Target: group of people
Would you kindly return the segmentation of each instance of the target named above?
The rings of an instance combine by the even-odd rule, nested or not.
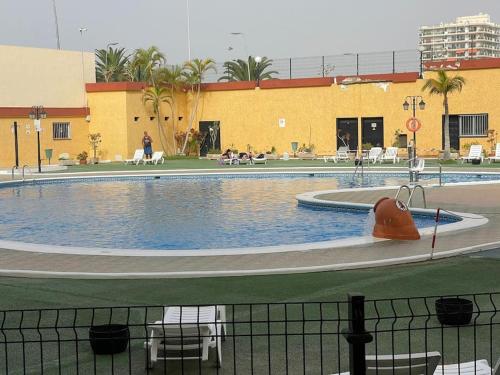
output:
[[[231,161],[231,164],[239,164],[241,160],[242,161],[249,161],[251,165],[253,163],[254,155],[252,151],[247,152],[249,153],[244,152],[238,153],[240,154],[236,154],[230,149],[228,149],[222,154],[220,159],[221,163],[225,163],[227,160]]]

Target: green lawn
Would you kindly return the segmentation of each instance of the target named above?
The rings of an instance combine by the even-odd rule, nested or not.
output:
[[[201,169],[210,169],[221,168],[229,170],[264,168],[289,168],[312,167],[354,167],[354,162],[342,162],[335,164],[331,162],[326,163],[322,160],[291,160],[287,161],[279,160],[269,160],[267,164],[249,165],[220,166],[217,161],[211,160],[192,158],[175,158],[166,160],[165,164],[153,165],[126,165],[120,162],[115,162],[107,164],[89,165],[78,165],[69,167],[65,172],[88,172],[121,171],[154,170]],[[469,168],[492,169],[500,168],[500,163],[483,163],[478,166],[454,161],[441,162],[444,171],[458,168],[463,169]],[[388,163],[381,165],[385,168],[392,168],[394,167],[407,168],[407,162],[401,162],[397,164]],[[438,160],[426,160],[426,167],[438,167],[440,163]],[[380,167],[380,163],[375,166]],[[373,168],[371,164],[368,168]]]

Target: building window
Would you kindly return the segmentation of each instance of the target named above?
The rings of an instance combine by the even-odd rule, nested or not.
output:
[[[70,139],[71,137],[70,127],[70,123],[68,122],[54,122],[53,125],[53,139],[58,140]]]
[[[488,114],[479,114],[477,115],[459,115],[459,121],[460,137],[480,137],[487,136],[488,132]]]

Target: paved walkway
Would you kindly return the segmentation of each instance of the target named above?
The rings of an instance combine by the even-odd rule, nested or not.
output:
[[[0,249],[0,274],[39,277],[86,277],[90,278],[123,277],[189,277],[301,272],[343,269],[421,261],[427,258],[431,250],[431,237],[424,237],[419,241],[406,242],[400,241],[385,241],[366,246],[349,247],[265,254],[181,257],[139,257],[92,255],[73,255],[51,254]],[[465,251],[499,248],[500,240],[500,184],[457,186],[426,188],[428,206],[444,208],[450,210],[481,214],[490,220],[488,224],[471,230],[439,235],[435,252],[437,257],[447,256],[446,251],[461,249]],[[367,203],[373,203],[383,196],[393,196],[396,191],[381,190],[361,192],[354,190],[317,196],[322,199]]]

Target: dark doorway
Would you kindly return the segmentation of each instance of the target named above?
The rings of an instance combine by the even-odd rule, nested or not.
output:
[[[459,115],[449,115],[449,124],[450,144],[450,148],[456,150],[456,151],[460,150],[460,138],[459,119]],[[445,146],[444,145],[444,126],[445,118],[443,114],[442,119],[442,149],[444,150]]]
[[[340,147],[348,147],[352,151],[358,151],[358,118],[337,118],[337,149]]]
[[[200,156],[205,156],[213,149],[218,150],[217,153],[220,153],[221,144],[220,133],[220,121],[199,121],[199,130],[203,137],[202,143],[200,145]]]
[[[362,144],[370,144],[374,147],[384,147],[384,130],[383,117],[372,117],[368,118],[362,118]]]

